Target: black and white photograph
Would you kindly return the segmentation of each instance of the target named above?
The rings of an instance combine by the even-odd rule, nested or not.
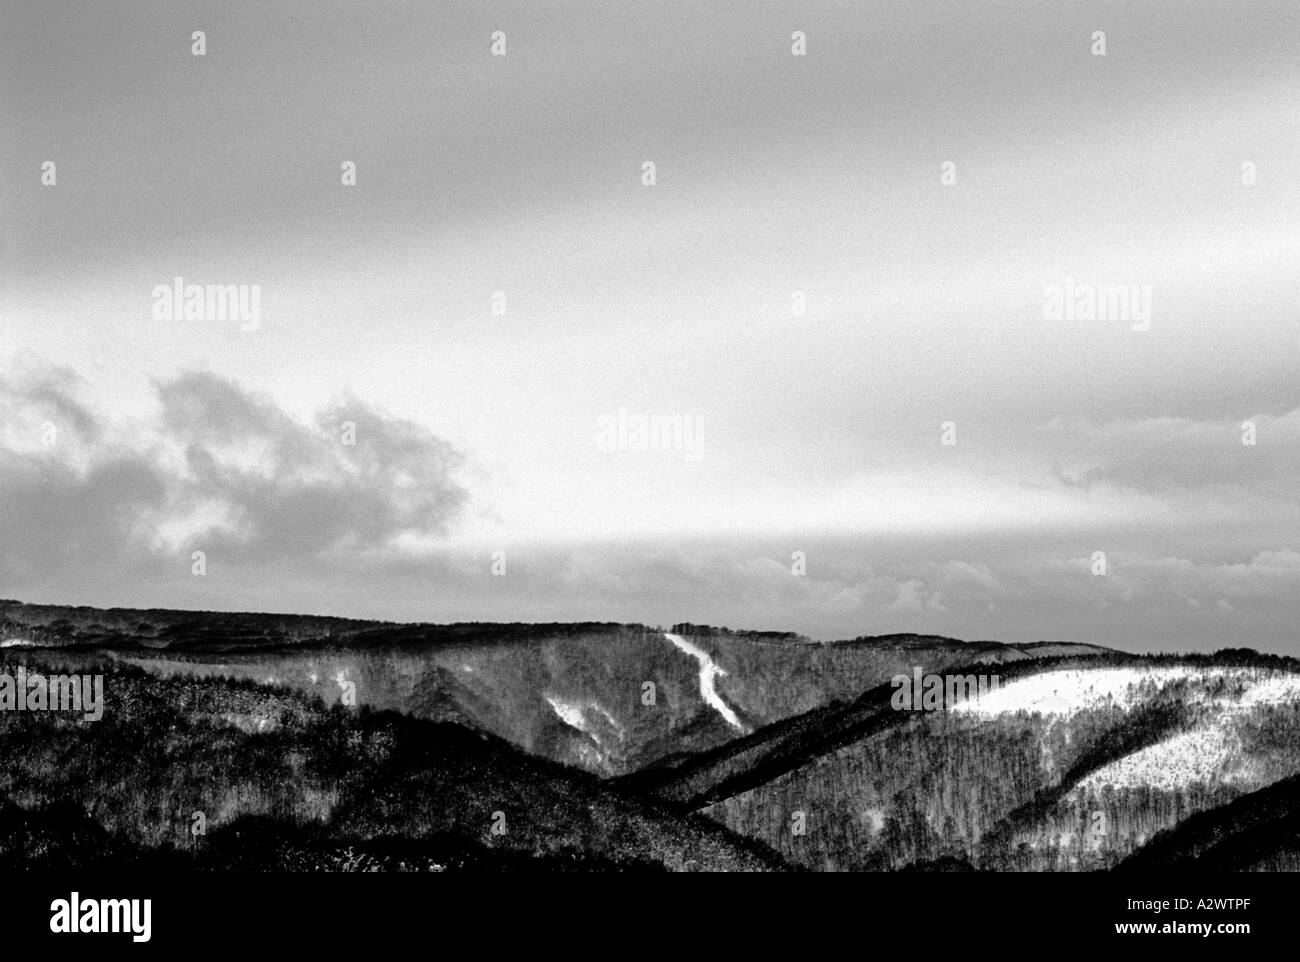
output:
[[[381,891],[435,903],[556,899],[546,924],[578,933],[589,897],[722,915],[744,930],[837,890],[873,907],[872,944],[890,922],[923,927],[939,902],[998,916],[1014,901],[1063,943],[1244,946],[1288,928],[1275,879],[1300,867],[1300,4],[1273,0],[0,0],[0,889],[28,900],[5,921],[57,946],[182,946],[188,911],[239,922],[274,898],[312,902],[316,928]],[[299,943],[291,911],[263,944]],[[374,920],[406,932],[419,908]]]

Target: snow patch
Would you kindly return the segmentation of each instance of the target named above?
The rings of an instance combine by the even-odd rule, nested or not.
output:
[[[1243,756],[1243,746],[1235,731],[1235,722],[1248,712],[1265,705],[1300,701],[1300,675],[1248,668],[1204,669],[1186,665],[1148,669],[1134,668],[1073,669],[1046,672],[1009,682],[980,700],[960,703],[951,710],[987,718],[1019,712],[1042,714],[1052,726],[1079,712],[1111,706],[1127,711],[1173,683],[1189,681],[1186,704],[1200,705],[1206,719],[1195,727],[1116,760],[1085,777],[1076,788],[1083,792],[1098,792],[1106,784],[1118,788],[1145,786],[1171,790],[1198,783],[1252,785],[1261,774]],[[1228,685],[1230,694],[1212,696],[1210,692],[1221,683]]]
[[[1261,677],[1257,671],[1237,669],[1216,673],[1227,680],[1248,686],[1238,699],[1221,697],[1206,700],[1216,713],[1208,722],[1113,762],[1084,779],[1078,787],[1096,789],[1103,785],[1130,787],[1142,785],[1171,789],[1197,783],[1219,782],[1253,787],[1263,773],[1244,758],[1242,741],[1235,733],[1235,721],[1245,714],[1262,706],[1300,700],[1300,677],[1290,674]]]
[[[626,731],[616,718],[597,701],[591,700],[583,702],[569,701],[550,695],[544,695],[547,701],[560,719],[567,725],[590,736],[599,742],[599,736],[588,716],[588,712],[595,712],[611,727],[620,741],[626,739]]]
[[[547,695],[546,699],[559,718],[566,724],[584,733],[589,734],[583,705],[572,703]]]
[[[978,700],[962,702],[950,710],[974,713],[985,717],[1021,711],[1046,715],[1064,715],[1109,705],[1128,710],[1139,700],[1141,683],[1159,688],[1178,680],[1204,677],[1203,671],[1185,667],[1170,667],[1145,670],[1128,668],[1102,669],[1075,669],[1044,672],[1021,679],[1004,680],[1001,686]]]

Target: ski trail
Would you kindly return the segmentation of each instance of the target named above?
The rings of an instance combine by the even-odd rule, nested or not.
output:
[[[715,676],[727,674],[724,670],[716,664],[708,653],[679,635],[665,632],[665,637],[675,646],[698,661],[700,666],[699,679],[701,697],[713,708],[732,726],[742,732],[747,732],[746,728],[732,709],[725,703],[715,687]]]

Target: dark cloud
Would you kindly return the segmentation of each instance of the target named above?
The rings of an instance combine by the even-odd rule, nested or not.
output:
[[[422,538],[441,536],[466,503],[468,494],[451,477],[463,460],[451,446],[414,423],[389,419],[354,400],[321,413],[312,426],[299,424],[270,402],[245,392],[235,384],[209,374],[190,373],[159,386],[165,437],[183,444],[188,478],[177,490],[175,505],[191,511],[207,503],[225,511],[230,520],[194,537],[225,550],[258,559],[277,556],[298,557],[335,549],[360,550],[383,548],[400,535]]]
[[[298,422],[267,400],[211,374],[189,373],[158,385],[159,415],[144,447],[107,437],[88,446],[66,437],[44,444],[39,427],[52,417],[74,425],[80,437],[95,442],[112,431],[73,397],[74,381],[64,371],[25,383],[0,382],[0,405],[11,425],[27,424],[0,453],[0,572],[13,581],[53,583],[117,576],[120,566],[152,567],[166,555],[201,549],[230,565],[289,558],[302,562],[333,551],[384,551],[401,538],[441,538],[468,502],[468,492],[453,478],[463,459],[451,446],[418,425],[392,418],[352,400],[321,413],[312,425]],[[345,429],[355,436],[355,444],[345,443]]]
[[[83,440],[93,442],[99,438],[100,424],[95,415],[76,398],[76,393],[82,382],[76,373],[65,367],[45,365],[25,357],[26,363],[7,378],[0,375],[0,397],[21,400],[30,420],[37,420],[72,429]]]
[[[138,521],[144,515],[161,510],[167,502],[167,481],[147,459],[137,456],[108,457],[82,472],[44,456],[30,457],[0,451],[0,578],[12,585],[62,586],[93,583],[118,576],[124,563],[131,566],[149,561],[138,535]]]

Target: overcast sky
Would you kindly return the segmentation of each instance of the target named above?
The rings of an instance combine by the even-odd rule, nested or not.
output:
[[[302,611],[407,620],[687,620],[835,638],[903,630],[1005,640],[1072,639],[1139,649],[1250,645],[1300,655],[1300,4],[1277,2],[684,2],[45,2],[0,11],[0,596],[56,603]],[[153,290],[179,276],[194,284],[260,285],[260,322],[157,319]],[[1149,288],[1150,318],[1046,318],[1047,291],[1063,285]],[[606,450],[600,426],[619,414],[683,416],[699,428],[692,450]],[[207,575],[192,575],[192,551],[206,552]]]

